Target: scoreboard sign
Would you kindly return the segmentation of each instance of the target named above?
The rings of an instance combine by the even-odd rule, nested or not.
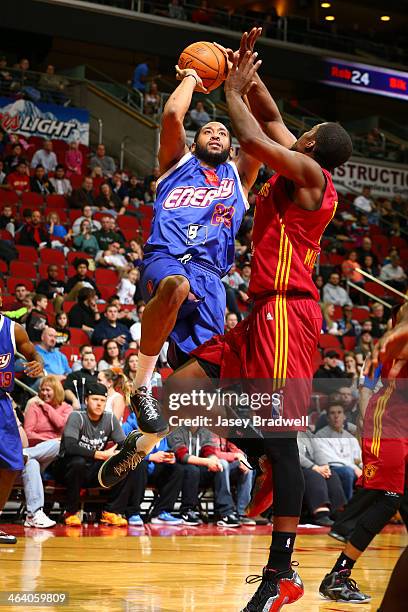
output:
[[[324,59],[324,78],[322,82],[328,85],[370,93],[379,95],[408,100],[408,73],[381,67],[329,58]]]

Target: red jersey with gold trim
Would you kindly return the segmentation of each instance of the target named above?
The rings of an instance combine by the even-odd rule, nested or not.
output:
[[[256,204],[253,234],[253,257],[251,263],[252,271],[249,289],[249,294],[256,299],[273,294],[291,292],[319,300],[319,294],[312,279],[312,271],[320,250],[320,240],[325,229],[335,214],[338,197],[329,172],[322,168],[326,180],[326,184],[320,208],[314,211],[305,210],[292,201],[288,190],[291,184],[283,175],[276,174],[260,189]]]

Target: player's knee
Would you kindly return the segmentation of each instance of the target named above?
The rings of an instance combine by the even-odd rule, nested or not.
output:
[[[401,501],[401,495],[396,493],[383,491],[376,501],[362,516],[359,520],[350,539],[350,543],[360,551],[364,551],[375,536],[380,532],[399,509]]]
[[[188,296],[190,289],[190,284],[186,277],[179,275],[173,275],[165,278],[159,286],[156,296],[166,304],[166,307],[172,309],[180,306]]]

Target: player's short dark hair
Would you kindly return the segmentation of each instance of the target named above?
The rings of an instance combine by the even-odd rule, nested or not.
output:
[[[315,145],[313,149],[313,157],[322,167],[330,171],[343,164],[349,159],[352,153],[353,149],[351,138],[345,129],[339,123],[329,122],[321,125],[318,129],[315,138]]]

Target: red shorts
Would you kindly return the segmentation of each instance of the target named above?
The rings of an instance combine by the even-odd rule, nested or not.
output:
[[[317,347],[321,331],[322,317],[319,305],[312,299],[291,298],[280,296],[256,303],[250,315],[227,334],[215,336],[191,353],[194,356],[220,366],[220,380],[257,380],[256,387],[263,386],[259,379],[263,379],[275,389],[284,387],[289,399],[288,409],[292,416],[306,416],[309,405],[311,383],[313,376],[313,364],[312,359]]]
[[[408,439],[406,430],[407,416],[407,405],[406,396],[402,386],[403,381],[397,381],[396,383],[392,382],[387,385],[371,398],[367,407],[364,423],[364,436],[362,441],[363,473],[358,483],[365,488],[383,490],[403,494],[407,476],[408,454]]]

